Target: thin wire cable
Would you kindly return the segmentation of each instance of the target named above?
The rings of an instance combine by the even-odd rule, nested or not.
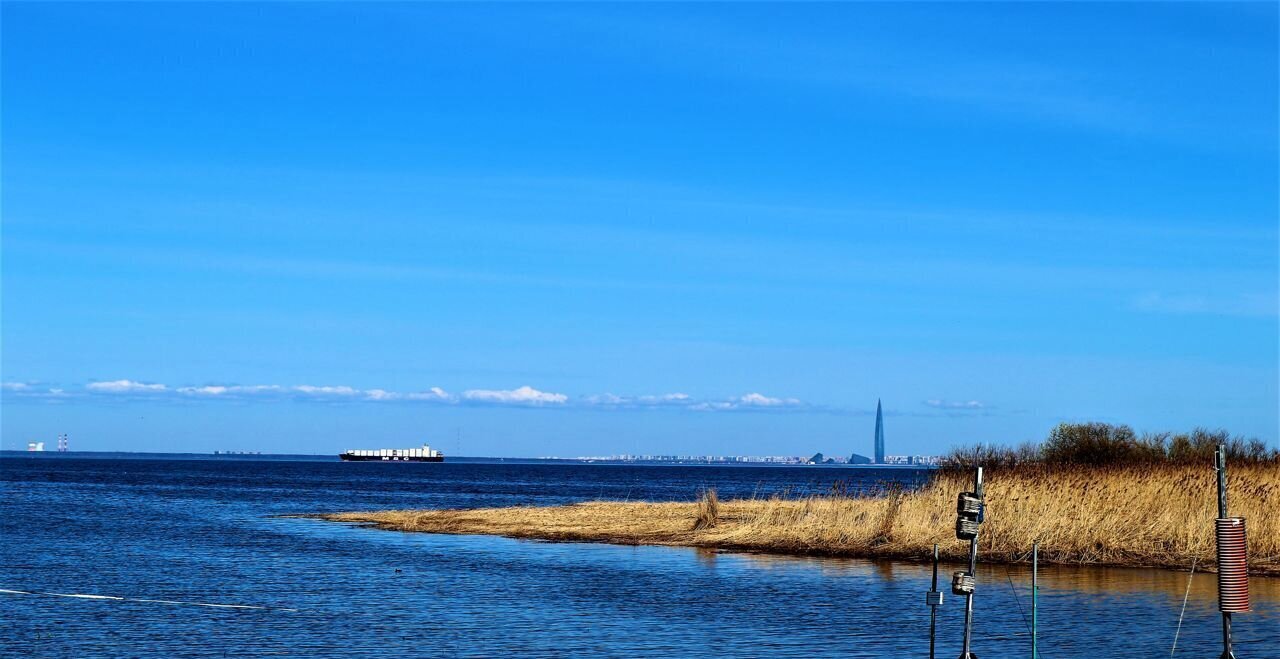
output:
[[[1190,592],[1196,564],[1198,557],[1193,557],[1193,561],[1191,567],[1191,571],[1189,575],[1188,584],[1184,596],[1184,600],[1178,622],[1177,628],[1175,632],[1175,636],[1171,650],[1170,656],[1173,657],[1175,651],[1183,620],[1184,615]]]
[[[1004,567],[1007,579],[1019,611],[1024,621],[1024,625],[1027,629],[1028,633],[1031,633],[1031,627],[1026,615],[1020,602],[1020,597],[1012,581],[1011,574],[1009,570],[1009,565],[1006,563]],[[1042,651],[1037,650],[1037,655],[1043,659],[1045,656]]]
[[[1007,563],[1004,567],[1009,586],[1013,594],[1015,602],[1021,615],[1028,633],[1031,633],[1031,627],[1020,601],[1020,597],[1013,583]]]

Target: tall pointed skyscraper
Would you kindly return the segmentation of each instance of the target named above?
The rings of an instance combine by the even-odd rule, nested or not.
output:
[[[879,398],[877,404],[874,447],[874,459],[876,464],[885,464],[885,455],[884,434],[882,408]]]

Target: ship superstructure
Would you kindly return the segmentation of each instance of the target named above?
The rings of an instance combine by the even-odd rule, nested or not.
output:
[[[350,449],[340,454],[340,459],[344,461],[400,461],[423,462],[443,462],[445,456],[440,451],[433,449],[425,443],[420,448],[378,449]]]

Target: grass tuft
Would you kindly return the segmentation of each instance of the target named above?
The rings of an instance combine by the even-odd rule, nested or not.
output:
[[[715,488],[704,489],[701,497],[697,500],[697,510],[693,528],[694,532],[715,527],[719,520],[719,504]]]

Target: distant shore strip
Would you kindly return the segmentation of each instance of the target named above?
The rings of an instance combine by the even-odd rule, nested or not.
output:
[[[964,560],[968,545],[954,539],[955,496],[970,487],[966,474],[943,472],[923,488],[872,498],[837,495],[717,501],[714,490],[689,503],[592,502],[561,506],[434,510],[400,510],[304,515],[330,521],[367,524],[386,530],[452,534],[479,534],[552,541],[703,547],[785,554],[926,560],[937,542],[946,561]],[[982,562],[1026,563],[1033,542],[1039,542],[1041,563],[1189,569],[1194,559],[1198,570],[1215,568],[1213,525],[1216,503],[1212,470],[1197,466],[1163,465],[1099,467],[1025,466],[990,471],[986,485],[987,510],[979,545]],[[1247,519],[1251,574],[1280,575],[1280,472],[1273,464],[1242,465],[1231,470],[1231,512]]]

